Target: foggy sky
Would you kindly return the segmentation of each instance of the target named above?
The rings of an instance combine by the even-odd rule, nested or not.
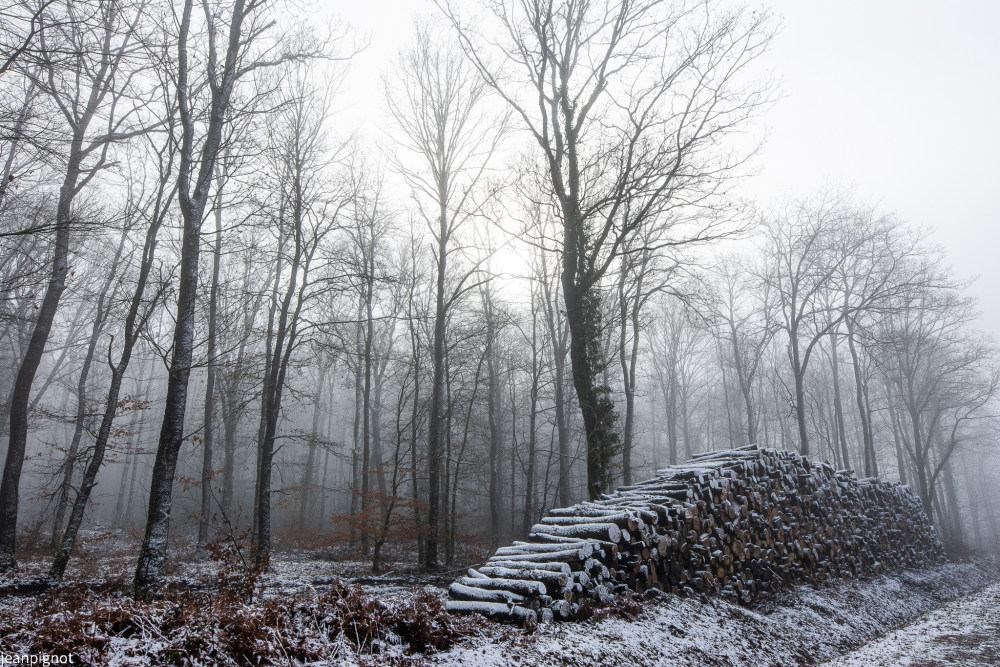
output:
[[[758,161],[759,173],[749,185],[760,200],[818,190],[826,186],[851,188],[864,198],[916,225],[930,227],[960,277],[979,276],[971,292],[979,298],[983,324],[1000,340],[1000,170],[997,166],[1000,155],[1000,2],[985,0],[947,2],[923,0],[845,0],[831,1],[773,0],[769,3],[783,24],[767,61],[782,81],[784,97],[766,116],[768,138]]]
[[[917,0],[771,0],[759,4],[773,11],[780,29],[762,69],[770,69],[780,82],[782,97],[760,120],[759,131],[767,139],[754,165],[757,172],[745,185],[746,192],[764,206],[786,196],[807,195],[825,189],[848,189],[885,212],[893,212],[914,225],[932,228],[934,240],[943,246],[959,277],[979,277],[971,292],[979,298],[983,325],[1000,341],[1000,188],[997,162],[1000,158],[1000,2],[993,0],[961,0],[954,2]],[[368,38],[368,47],[353,61],[340,104],[347,125],[360,126],[362,134],[376,143],[387,120],[381,110],[383,97],[379,74],[391,70],[396,51],[411,39],[414,16],[435,14],[430,0],[368,0],[353,6],[343,3],[323,3]]]

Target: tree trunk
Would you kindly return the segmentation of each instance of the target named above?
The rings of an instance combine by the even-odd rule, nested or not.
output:
[[[538,331],[536,294],[533,294],[532,303],[531,356],[531,382],[529,398],[528,451],[527,455],[528,461],[525,484],[525,499],[521,533],[526,536],[531,526],[536,520],[536,492],[535,488],[536,466],[538,398],[541,368],[539,359],[538,340]]]
[[[243,330],[235,357],[227,374],[226,390],[221,402],[224,433],[224,447],[222,473],[222,506],[226,521],[232,523],[235,517],[234,499],[235,483],[235,459],[240,418],[245,408],[240,393],[247,361],[247,349],[257,315],[262,305],[266,290],[260,290],[252,302],[244,307],[243,318]],[[252,273],[251,266],[248,262],[243,278],[245,284],[250,284]]]
[[[54,552],[58,547],[64,525],[65,513],[67,509],[80,444],[87,419],[87,384],[90,370],[107,313],[105,305],[127,237],[127,230],[123,232],[105,281],[98,296],[91,333],[77,385],[77,409],[74,425],[74,430],[62,472],[62,477],[52,531],[50,545]]]
[[[322,393],[326,377],[327,365],[320,362],[319,374],[316,394],[314,399],[312,423],[307,455],[301,486],[301,493],[297,526],[299,533],[304,535],[308,522],[309,515],[308,511],[313,483],[313,471],[316,464],[316,453],[318,442],[320,417],[322,410]]]
[[[204,206],[203,202],[183,208],[184,226],[181,248],[180,278],[177,294],[177,312],[162,423],[152,472],[146,529],[135,575],[135,590],[137,597],[146,598],[158,587],[162,579],[166,562],[173,486],[178,455],[185,436],[184,425],[188,392],[188,385],[194,345],[196,300],[198,277],[198,258],[200,251],[200,223]]]
[[[177,97],[183,126],[178,177],[178,193],[183,226],[180,254],[180,274],[177,292],[177,311],[162,425],[151,480],[146,530],[137,564],[134,585],[136,597],[147,598],[160,586],[166,565],[173,485],[178,455],[184,438],[184,426],[190,370],[193,355],[195,326],[195,311],[198,281],[201,224],[222,139],[223,127],[227,121],[230,96],[238,76],[237,67],[241,50],[246,46],[241,38],[246,6],[244,0],[236,0],[230,19],[225,60],[218,88],[213,90],[206,133],[200,149],[200,163],[194,189],[190,191],[194,145],[194,122],[188,96],[188,46],[193,0],[186,0],[183,6],[177,43],[178,55]]]
[[[867,388],[862,371],[860,357],[857,350],[854,332],[854,324],[852,318],[845,318],[848,335],[848,345],[851,356],[855,383],[855,397],[862,428],[865,475],[870,477],[878,475],[877,464],[875,454],[871,414],[866,396]]]
[[[83,159],[82,146],[86,123],[76,129],[70,148],[69,156],[56,210],[55,235],[50,275],[44,295],[38,309],[30,340],[18,368],[9,403],[9,418],[8,444],[0,490],[0,573],[13,569],[16,565],[15,555],[19,501],[19,486],[26,450],[31,389],[44,352],[65,285],[68,266],[73,201],[75,197]]]
[[[499,391],[495,341],[497,334],[495,316],[490,295],[484,292],[483,298],[486,323],[487,403],[487,412],[489,433],[488,452],[490,539],[491,548],[495,548],[500,538],[501,521],[499,460],[501,444],[500,426],[498,417],[499,405]]]
[[[577,284],[577,276],[575,251],[568,251],[564,257],[563,290],[570,336],[570,356],[572,377],[584,426],[587,448],[587,485],[589,499],[594,500],[612,487],[612,462],[619,444],[617,434],[614,430],[615,420],[614,406],[608,395],[608,387],[597,386],[597,380],[604,367],[600,351],[601,345],[599,299],[591,291]]]
[[[92,455],[84,471],[66,528],[50,569],[50,576],[57,579],[63,576],[77,538],[79,529],[106,452],[119,405],[119,399],[122,382],[130,363],[133,352],[153,308],[141,311],[147,299],[146,289],[153,266],[158,240],[158,232],[169,208],[167,203],[171,198],[165,189],[170,175],[169,162],[167,168],[161,171],[161,180],[149,226],[146,230],[137,279],[123,326],[122,347],[117,364],[112,361],[110,347],[107,362],[112,372],[101,420],[95,440]],[[116,264],[124,247],[127,235],[123,232],[121,244],[115,258]],[[147,526],[147,539],[151,522]],[[163,551],[166,547],[164,534]]]
[[[383,449],[382,425],[383,407],[383,391],[385,384],[385,380],[394,334],[393,328],[390,324],[389,331],[385,334],[387,351],[383,353],[376,349],[372,353],[376,356],[373,380],[373,392],[371,408],[371,422],[372,454],[375,464],[374,469],[380,504],[384,504],[386,498],[390,495],[391,485],[387,482]]]
[[[445,416],[443,412],[445,339],[447,315],[445,285],[447,265],[448,216],[445,204],[447,200],[445,188],[439,183],[439,209],[436,252],[435,299],[435,310],[431,352],[432,358],[431,397],[429,408],[427,464],[428,468],[428,501],[427,524],[424,549],[424,569],[436,569],[438,562],[438,543],[440,531],[439,527],[441,504],[441,458],[443,450],[443,424]]]
[[[361,314],[361,306],[359,300],[358,321],[355,328],[355,350],[356,356],[354,372],[354,411],[352,425],[352,447],[351,470],[352,476],[350,502],[351,527],[350,532],[350,543],[353,548],[357,544],[358,532],[356,527],[357,517],[361,510],[362,484],[363,486],[361,461],[363,405],[362,397],[363,389],[363,369],[362,351],[363,327],[360,320]]]
[[[371,501],[371,478],[372,474],[371,457],[372,380],[374,329],[373,306],[373,283],[375,278],[372,266],[366,266],[367,277],[364,297],[365,316],[362,385],[362,395],[361,422],[362,426],[361,489],[361,515],[365,526],[370,521]],[[369,538],[368,529],[361,529],[360,546],[362,554],[368,554]],[[374,246],[368,250],[370,258],[374,253]],[[366,257],[366,265],[371,260]]]
[[[624,258],[619,284],[620,317],[619,358],[622,373],[625,402],[625,414],[622,435],[622,453],[623,483],[629,486],[632,482],[632,454],[634,435],[635,409],[636,374],[639,346],[639,312],[643,279],[645,271],[639,273],[634,287],[635,293],[627,299],[625,284],[627,277]],[[631,343],[627,345],[628,333],[631,326]]]
[[[131,517],[130,513],[137,469],[139,462],[139,453],[144,429],[139,410],[135,410],[129,428],[130,435],[128,452],[120,480],[116,505],[114,526],[125,530]],[[152,379],[152,372],[143,381],[144,367],[140,365],[140,372],[136,382],[140,385],[140,397],[148,397]]]
[[[678,408],[677,404],[678,382],[676,364],[676,360],[671,357],[669,376],[664,387],[666,406],[668,449],[668,465],[676,465],[679,461],[678,432]]]
[[[447,503],[448,489],[453,488],[450,513],[445,506],[442,529],[446,537],[446,550],[445,561],[447,565],[452,565],[455,551],[457,524],[457,501],[459,478],[459,466],[457,460],[453,475],[451,471],[451,464],[453,460],[453,436],[452,421],[455,404],[453,396],[453,380],[450,370],[450,351],[446,346],[445,351],[445,390],[444,394],[445,408],[443,463],[443,476],[441,488],[444,503]],[[462,445],[459,452],[464,451],[467,441],[467,433],[463,433]]]
[[[263,435],[260,442],[258,464],[255,560],[260,569],[269,565],[272,543],[271,503],[273,464],[278,425],[289,363],[297,341],[299,320],[309,282],[309,273],[312,256],[319,242],[319,237],[306,241],[304,219],[305,193],[301,188],[301,181],[296,170],[293,175],[287,238],[292,242],[287,282],[278,307],[277,325],[274,330],[273,347],[269,350],[270,362],[264,384],[262,407]],[[279,247],[275,273],[275,288],[281,276],[282,255],[286,252],[279,236]],[[304,160],[297,154],[288,158],[299,169]],[[279,224],[285,224],[285,211],[279,210]],[[268,345],[272,341],[268,335]]]
[[[687,382],[684,382],[681,394],[680,410],[681,416],[681,431],[684,442],[684,448],[686,460],[689,460],[695,453],[692,446],[692,441],[690,425],[690,414],[688,402],[688,389]]]
[[[800,454],[807,457],[810,453],[810,446],[807,427],[807,416],[805,402],[805,371],[801,364],[798,335],[794,332],[790,332],[789,349],[794,382],[794,394],[796,421],[798,429]]]
[[[851,459],[847,439],[845,422],[840,388],[839,367],[839,355],[836,337],[838,333],[834,332],[830,334],[831,350],[831,364],[834,414],[836,425],[836,432],[844,469],[852,469]]]
[[[753,389],[752,384],[754,372],[747,370],[745,358],[739,344],[740,336],[733,318],[731,314],[727,319],[727,323],[729,330],[729,338],[732,348],[734,364],[736,368],[740,391],[743,400],[746,420],[746,426],[747,444],[757,444],[757,417],[753,404]]]
[[[201,476],[201,500],[198,531],[198,548],[203,550],[208,541],[211,516],[211,488],[213,473],[214,411],[215,407],[217,317],[222,238],[222,203],[221,196],[223,180],[220,176],[216,194],[215,227],[215,239],[209,302],[207,345],[207,372],[204,408],[203,454]]]
[[[419,425],[420,388],[420,366],[419,341],[414,325],[415,320],[411,316],[410,320],[414,354],[413,362],[414,366],[414,387],[412,401],[410,437],[410,480],[413,508],[413,519],[416,529],[416,540],[418,563],[426,565],[425,554],[425,541],[423,533],[424,527],[422,523],[420,503],[420,491],[418,481],[418,471],[417,448]]]
[[[562,325],[563,321],[559,315],[558,290],[552,290],[547,269],[544,263],[545,257],[543,254],[542,288],[544,292],[546,323],[550,337],[553,366],[553,397],[556,433],[558,448],[558,488],[557,501],[560,506],[567,507],[572,504],[572,496],[570,484],[570,472],[569,431],[567,422],[565,388],[566,384],[565,371],[566,348],[565,343],[565,331]]]
[[[516,532],[516,518],[517,514],[516,505],[517,501],[516,482],[516,462],[518,449],[517,434],[517,421],[518,417],[516,407],[513,378],[511,378],[511,411],[511,435],[510,444],[507,449],[509,456],[508,464],[509,478],[509,504],[508,513],[509,521],[508,525],[509,533],[504,541],[512,540]]]

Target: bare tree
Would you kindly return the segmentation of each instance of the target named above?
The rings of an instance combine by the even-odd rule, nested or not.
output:
[[[349,283],[357,298],[353,359],[355,400],[354,409],[354,454],[351,504],[352,524],[352,545],[359,536],[361,551],[367,555],[371,537],[367,524],[372,518],[374,501],[384,499],[387,490],[379,437],[379,407],[377,397],[380,374],[384,369],[383,351],[379,349],[379,324],[387,318],[394,324],[395,314],[383,314],[381,302],[385,286],[395,280],[395,272],[390,268],[388,251],[393,220],[384,192],[384,179],[380,172],[369,172],[367,165],[361,164],[352,168],[352,193],[350,219],[345,228],[349,248],[343,260],[347,270]],[[373,492],[372,481],[377,485]]]
[[[135,281],[124,316],[117,362],[113,360],[113,346],[109,345],[106,362],[111,371],[104,408],[91,454],[83,473],[71,512],[50,569],[50,576],[57,579],[63,576],[77,538],[89,500],[103,462],[112,432],[113,423],[120,410],[120,394],[123,381],[134,351],[150,318],[159,305],[165,285],[154,274],[160,229],[169,212],[175,189],[171,181],[175,164],[174,117],[172,113],[167,126],[168,131],[161,145],[151,147],[150,153],[155,156],[156,169],[154,186],[147,200],[137,197],[127,215],[134,226],[145,221],[146,227],[141,246],[133,255],[139,255],[135,267]],[[154,289],[151,295],[149,289],[151,282]]]
[[[742,267],[738,257],[729,257],[720,262],[713,272],[719,279],[709,304],[709,321],[714,326],[715,335],[723,341],[728,349],[729,359],[736,376],[745,412],[745,433],[748,443],[758,443],[759,410],[754,394],[759,372],[768,346],[774,333],[772,294],[767,283],[755,285],[746,277],[752,274]]]
[[[326,388],[328,376],[335,361],[335,357],[331,353],[324,354],[321,350],[316,356],[320,361],[318,365],[313,402],[313,414],[308,444],[308,451],[302,478],[299,511],[297,521],[297,529],[301,532],[305,531],[311,519],[310,508],[316,504],[313,495],[316,476],[315,472],[320,443],[320,419],[324,409],[329,410],[331,406],[323,401],[324,397],[323,393]]]
[[[545,306],[540,285],[533,279],[531,283],[530,321],[530,334],[522,331],[522,336],[530,346],[530,358],[527,363],[528,385],[527,465],[524,474],[525,478],[524,503],[521,533],[527,535],[531,527],[539,517],[539,513],[544,510],[544,499],[540,507],[537,500],[538,490],[537,480],[539,455],[538,438],[539,399],[543,370],[543,352],[547,343],[540,319]]]
[[[571,461],[570,444],[570,426],[568,422],[566,391],[566,359],[568,355],[568,346],[569,330],[565,323],[565,318],[561,316],[562,307],[558,285],[558,267],[549,268],[548,254],[543,252],[540,256],[538,271],[538,277],[544,302],[544,319],[550,344],[553,394],[552,398],[556,435],[558,447],[558,501],[561,506],[571,506],[573,496],[571,491],[570,474]]]
[[[444,389],[444,362],[447,323],[451,309],[475,285],[470,285],[471,271],[455,272],[455,255],[462,250],[454,241],[461,228],[478,210],[477,187],[502,133],[503,123],[498,127],[480,119],[487,87],[466,64],[460,52],[439,44],[441,39],[425,25],[418,25],[415,44],[400,58],[402,87],[390,86],[387,95],[389,108],[402,132],[402,144],[417,161],[412,163],[397,158],[396,165],[412,190],[417,209],[431,233],[435,265],[433,334],[431,345],[432,374],[428,429],[428,507],[424,567],[437,567],[442,484],[440,466],[443,451]]]
[[[635,439],[640,352],[643,331],[647,323],[646,312],[650,300],[656,295],[669,289],[670,283],[676,280],[675,273],[683,261],[680,257],[669,257],[664,250],[657,251],[657,235],[663,232],[663,227],[653,227],[640,230],[627,242],[620,258],[617,285],[617,300],[618,358],[621,371],[624,397],[624,415],[621,440],[623,480],[626,485],[632,483],[633,464],[632,457]],[[631,251],[632,246],[638,246],[639,250]]]
[[[223,437],[222,485],[220,506],[221,511],[232,524],[236,519],[236,465],[239,424],[251,404],[257,398],[256,371],[251,361],[259,338],[254,332],[257,313],[262,311],[267,289],[251,288],[247,290],[225,290],[220,295],[220,307],[223,313],[218,322],[223,325],[219,333],[225,344],[220,344],[217,365],[218,380],[220,387],[218,399],[222,419]],[[256,273],[262,251],[252,243],[240,251],[237,261],[238,269],[226,278],[244,286],[254,285],[259,278]]]
[[[206,385],[203,415],[204,423],[202,443],[203,447],[203,454],[201,476],[201,501],[198,530],[198,547],[203,550],[208,542],[211,519],[211,486],[213,467],[217,368],[218,364],[218,319],[220,279],[223,236],[223,213],[222,196],[225,180],[221,169],[217,168],[216,199],[213,212],[215,231],[212,252],[212,269],[209,285],[209,298],[207,320],[206,361]]]
[[[30,393],[66,283],[72,231],[79,225],[75,203],[79,195],[108,164],[112,145],[145,131],[142,126],[133,126],[142,102],[128,97],[136,92],[131,80],[139,73],[130,60],[138,49],[132,26],[140,9],[110,1],[59,3],[45,6],[36,21],[54,26],[53,31],[39,30],[35,56],[23,72],[58,111],[62,125],[58,134],[69,148],[61,158],[62,180],[53,225],[42,228],[54,231],[50,276],[37,311],[31,337],[21,359],[11,396],[9,441],[0,491],[0,571],[13,568],[19,498],[18,489],[27,441]]]
[[[890,216],[879,216],[873,209],[858,211],[843,242],[851,245],[856,237],[862,239],[862,245],[849,253],[837,276],[842,301],[843,331],[835,331],[831,337],[832,357],[837,361],[836,346],[838,335],[846,339],[854,381],[854,397],[862,434],[862,457],[865,476],[879,475],[876,453],[869,382],[874,370],[870,361],[866,364],[863,357],[867,352],[863,338],[895,304],[899,296],[916,291],[946,288],[945,280],[925,270],[933,254],[927,249],[922,231],[906,228]],[[846,438],[842,436],[841,446],[846,451]]]
[[[53,551],[58,548],[73,485],[74,474],[79,456],[79,448],[88,419],[88,382],[97,347],[111,311],[111,304],[115,296],[111,291],[118,276],[117,267],[125,249],[130,229],[126,227],[121,231],[120,239],[110,265],[106,269],[105,279],[97,295],[90,336],[78,378],[76,391],[77,407],[73,433],[62,469],[56,509],[53,524],[51,543]]]
[[[739,127],[767,98],[760,86],[746,84],[744,69],[766,49],[770,36],[766,16],[634,0],[605,0],[601,2],[489,2],[492,25],[479,31],[447,0],[436,0],[458,34],[466,55],[484,79],[508,104],[541,149],[547,182],[561,217],[562,292],[569,326],[572,375],[587,438],[588,494],[594,499],[611,486],[613,459],[620,445],[615,425],[614,404],[599,380],[607,362],[600,350],[599,282],[641,228],[676,222],[668,214],[679,207],[709,204],[742,159],[720,154],[716,147],[724,135]],[[659,239],[659,246],[676,246],[715,239],[726,232],[722,217],[708,216],[677,224]],[[503,43],[480,36],[494,26],[502,36]]]
[[[767,226],[767,244],[764,251],[768,261],[761,278],[774,295],[782,327],[788,342],[787,352],[793,383],[791,402],[795,411],[800,451],[804,456],[810,453],[806,399],[806,376],[814,350],[841,322],[844,315],[842,310],[833,306],[829,294],[835,290],[834,280],[852,250],[838,241],[844,238],[837,234],[837,228],[844,229],[850,213],[836,198],[826,197],[814,203],[802,201],[792,203]]]
[[[485,326],[484,354],[486,363],[487,385],[487,417],[488,435],[487,460],[488,492],[491,542],[495,548],[501,536],[501,522],[502,518],[501,495],[502,472],[500,459],[502,452],[504,435],[502,426],[503,414],[501,384],[500,334],[506,323],[506,315],[500,305],[496,303],[495,288],[492,283],[485,283],[479,287],[482,315]]]
[[[914,473],[916,489],[929,516],[933,514],[937,497],[936,486],[948,468],[951,457],[967,435],[969,426],[995,417],[989,406],[1000,388],[1000,377],[992,360],[994,353],[990,345],[967,330],[975,314],[971,301],[950,289],[929,289],[916,291],[899,299],[880,327],[878,364],[887,381],[891,384],[895,400],[891,409],[900,413],[900,438]]]
[[[259,566],[267,566],[271,549],[271,481],[275,443],[288,371],[292,356],[299,344],[307,302],[316,295],[316,262],[322,260],[325,239],[339,227],[341,212],[348,204],[348,198],[333,185],[323,181],[332,176],[326,168],[333,156],[322,129],[328,114],[328,99],[308,84],[305,72],[291,72],[292,83],[270,130],[269,160],[275,177],[272,200],[266,203],[264,223],[277,235],[274,251],[274,267],[265,339],[265,360],[259,431],[256,494],[255,557]]]
[[[691,424],[692,398],[696,376],[703,371],[704,364],[700,347],[704,342],[704,335],[694,324],[695,317],[683,300],[673,296],[662,295],[656,325],[650,335],[653,358],[653,371],[664,399],[668,460],[671,465],[691,456],[695,451]]]
[[[0,8],[0,62],[0,77],[8,72],[21,60],[37,54],[40,50],[36,45],[49,23],[47,13],[51,5],[55,4],[57,0],[15,0]]]
[[[259,69],[313,55],[317,49],[283,51],[261,46],[272,23],[266,0],[234,0],[230,3],[200,3],[204,33],[195,35],[195,0],[185,0],[180,7],[177,40],[176,82],[180,129],[178,174],[178,201],[183,223],[176,316],[164,412],[150,487],[147,524],[134,579],[135,594],[146,598],[160,586],[167,554],[173,484],[178,455],[183,440],[189,376],[193,358],[196,300],[198,288],[201,227],[208,202],[235,89],[240,81]],[[206,58],[195,58],[192,49],[196,41],[207,46]],[[192,61],[205,68],[200,76],[192,70]],[[207,92],[208,100],[195,100],[201,91]],[[204,119],[198,112],[204,108]]]

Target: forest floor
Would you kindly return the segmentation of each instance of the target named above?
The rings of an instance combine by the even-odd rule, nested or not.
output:
[[[64,586],[28,595],[45,574],[45,560],[26,558],[15,578],[0,581],[0,655],[73,655],[75,664],[89,665],[290,665],[483,667],[517,665],[596,667],[605,665],[711,667],[743,665],[818,665],[831,660],[829,667],[974,665],[999,664],[1000,572],[995,561],[949,563],[917,571],[903,571],[866,580],[837,580],[818,587],[799,586],[751,609],[716,599],[707,601],[660,594],[635,603],[608,607],[585,622],[546,624],[532,631],[494,623],[476,616],[454,617],[442,611],[445,588],[458,571],[429,577],[400,566],[381,576],[370,575],[370,566],[334,550],[311,549],[276,553],[270,570],[257,578],[245,576],[238,553],[216,554],[216,559],[175,558],[168,596],[152,603],[136,603],[127,593],[135,549],[111,538],[75,562]]]

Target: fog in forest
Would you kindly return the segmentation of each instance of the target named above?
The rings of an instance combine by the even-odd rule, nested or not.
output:
[[[159,588],[176,553],[204,554],[233,543],[263,568],[277,551],[323,550],[381,573],[402,568],[459,570],[501,545],[523,538],[548,509],[585,502],[704,452],[757,444],[910,486],[951,554],[996,550],[1000,542],[998,275],[994,258],[1000,215],[995,163],[1000,141],[994,118],[1000,99],[1000,10],[995,3],[886,3],[563,2],[548,28],[531,22],[534,3],[382,0],[363,4],[246,1],[8,0],[0,3],[0,436],[0,571],[36,558],[57,578],[111,543],[128,565],[139,595]]]

